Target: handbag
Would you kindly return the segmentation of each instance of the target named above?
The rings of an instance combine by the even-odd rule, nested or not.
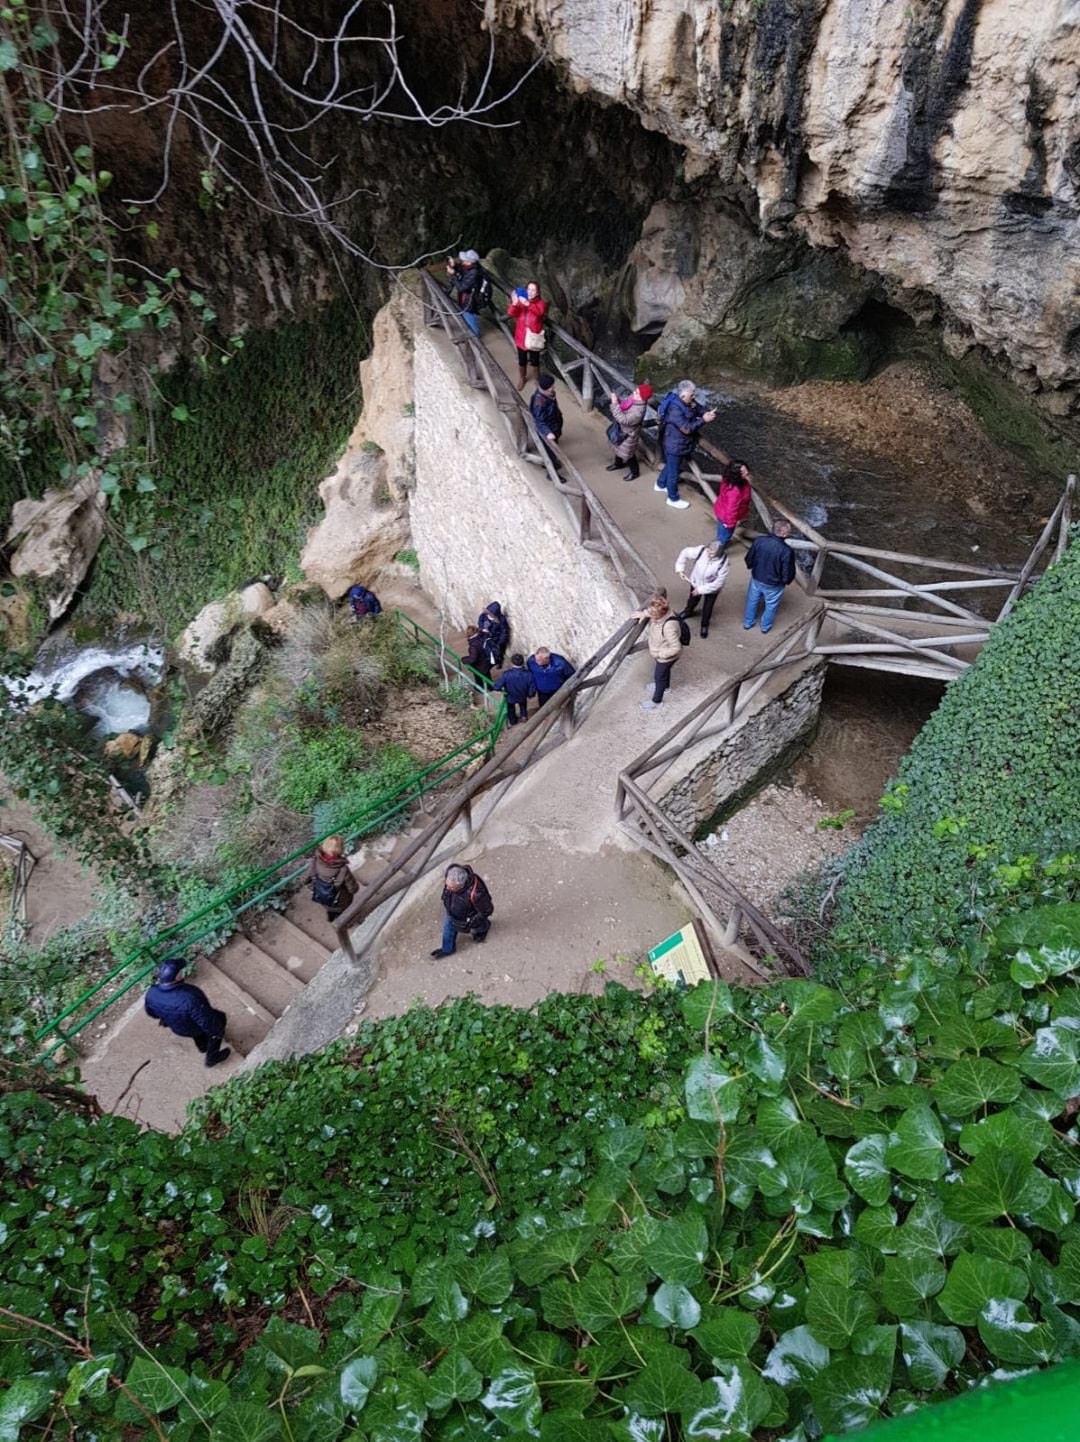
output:
[[[617,420],[612,420],[606,432],[608,442],[614,447],[621,445],[627,438],[627,434],[619,424]]]
[[[542,352],[546,346],[546,334],[544,330],[534,331],[526,329],[525,336],[525,350],[529,352]]]

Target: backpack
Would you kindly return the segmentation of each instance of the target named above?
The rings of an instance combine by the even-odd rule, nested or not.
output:
[[[606,432],[608,442],[614,447],[621,445],[627,438],[626,433],[617,420],[613,419]]]
[[[489,893],[485,889],[482,898],[479,893],[480,879],[474,875],[473,883],[469,893],[470,904],[475,912],[482,917],[488,918],[493,914],[494,906]]]
[[[494,295],[492,282],[485,270],[481,269],[476,289],[476,311],[484,307],[494,310]]]
[[[678,621],[679,627],[679,636],[681,645],[685,647],[689,645],[691,641],[691,630],[689,624],[682,613],[676,613],[674,618]]]
[[[312,898],[315,903],[328,908],[336,905],[338,898],[338,888],[330,881],[315,875],[312,879]]]

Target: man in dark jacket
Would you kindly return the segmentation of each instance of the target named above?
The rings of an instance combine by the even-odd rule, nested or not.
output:
[[[530,409],[546,451],[552,462],[556,472],[561,472],[561,462],[549,443],[558,444],[563,430],[563,417],[555,395],[555,379],[550,373],[541,373],[538,378],[538,388],[533,394],[530,401]]]
[[[447,260],[447,271],[451,279],[451,288],[456,291],[464,320],[475,336],[480,336],[479,315],[482,305],[482,284],[484,273],[479,263],[479,254],[472,249],[459,252],[457,262],[451,258]]]
[[[745,559],[751,575],[747,593],[744,617],[744,630],[752,629],[756,622],[759,603],[765,602],[761,622],[761,632],[766,633],[772,629],[775,614],[784,590],[795,578],[795,554],[785,540],[791,533],[791,526],[785,521],[779,520],[773,523],[771,535],[756,537],[749,549]]]
[[[444,915],[442,942],[441,947],[431,952],[432,959],[447,956],[455,953],[458,933],[469,933],[477,943],[485,941],[491,924],[490,919],[494,909],[492,898],[483,880],[468,865],[452,864],[446,871],[442,896]]]
[[[527,702],[529,698],[536,696],[536,685],[531,673],[526,667],[523,655],[516,653],[511,656],[511,664],[495,684],[494,689],[505,691],[507,706],[507,717],[509,725],[514,726],[519,720],[526,721],[528,714]]]
[[[493,667],[501,667],[509,640],[510,632],[509,624],[499,602],[493,600],[478,618],[477,627],[483,638]]]
[[[675,389],[661,403],[661,440],[664,457],[664,465],[654,489],[667,492],[667,504],[677,509],[687,509],[689,504],[680,498],[678,488],[679,472],[684,461],[697,444],[697,434],[702,426],[715,418],[715,411],[701,411],[695,399],[696,388],[692,380],[679,381]]]
[[[575,669],[564,657],[545,648],[540,648],[528,658],[527,667],[534,684],[539,706],[543,706],[551,695],[555,694],[574,673]]]
[[[204,1054],[206,1068],[213,1067],[230,1056],[230,1049],[221,1045],[227,1022],[226,1014],[212,1007],[205,993],[194,985],[177,979],[187,963],[180,957],[170,957],[161,962],[157,983],[150,987],[144,999],[146,1013],[177,1036],[191,1038],[200,1052]]]

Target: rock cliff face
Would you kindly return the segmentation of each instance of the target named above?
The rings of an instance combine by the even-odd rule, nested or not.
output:
[[[487,0],[489,24],[548,49],[572,88],[616,101],[687,150],[682,180],[740,210],[769,242],[806,241],[837,272],[849,266],[876,296],[921,321],[938,320],[953,355],[978,346],[1003,359],[1021,385],[1059,417],[1075,412],[1080,402],[1080,232],[1076,224],[1080,181],[1080,3],[1072,0],[795,0]],[[694,293],[684,255],[682,313],[711,326],[724,306]],[[797,253],[781,270],[794,276],[804,264]]]

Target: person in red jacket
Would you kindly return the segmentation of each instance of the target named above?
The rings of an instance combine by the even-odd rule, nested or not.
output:
[[[523,390],[526,384],[528,366],[536,367],[538,385],[545,344],[544,317],[548,306],[541,296],[538,282],[530,281],[526,287],[515,290],[507,307],[507,315],[515,319],[515,342],[517,353],[519,373],[518,390]]]
[[[731,459],[726,464],[721,476],[717,498],[714,504],[714,512],[717,522],[716,538],[723,545],[727,544],[739,523],[748,515],[751,506],[752,480],[747,466],[739,460]]]

